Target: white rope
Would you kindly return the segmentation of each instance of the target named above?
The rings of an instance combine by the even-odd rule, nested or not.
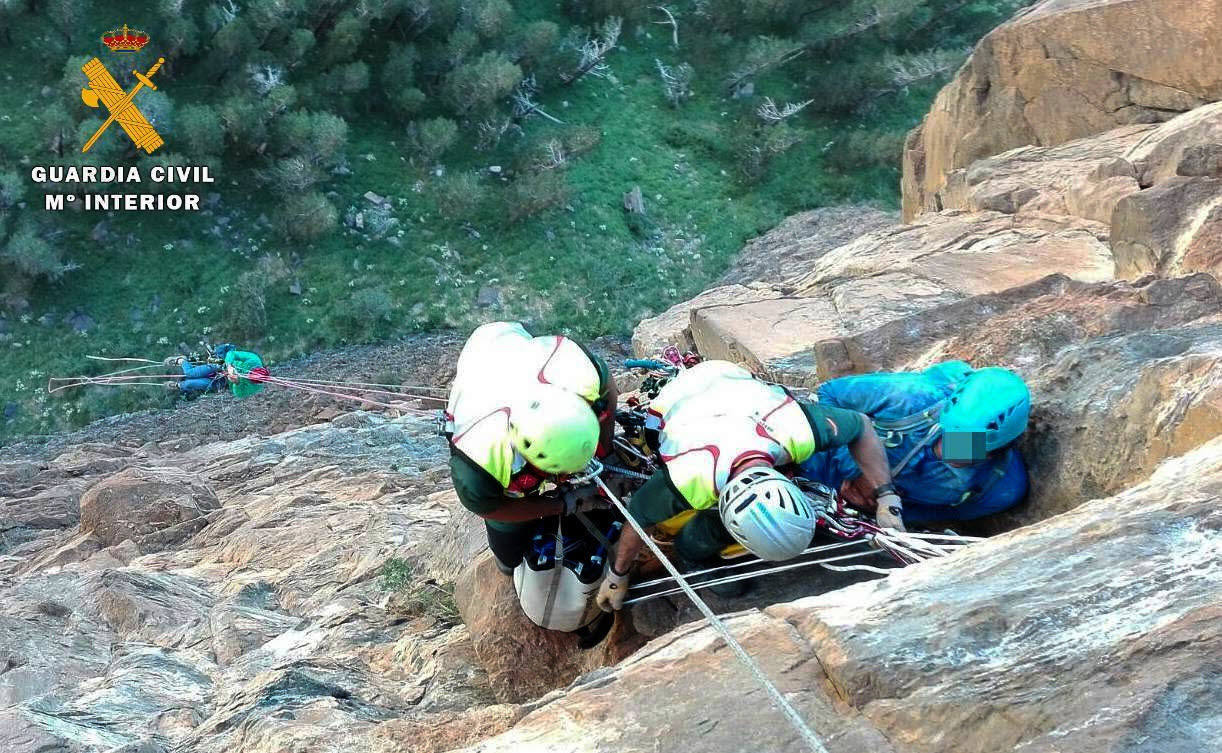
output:
[[[816,753],[828,753],[826,749],[814,732],[785,698],[707,604],[695,592],[676,568],[601,478],[596,477],[595,481],[652,552],[675,579],[683,591],[701,612],[710,624],[764,689],[777,707],[786,717],[810,750]]]
[[[760,564],[761,560],[757,559],[747,559],[739,562],[688,572],[684,574],[686,578],[690,578],[747,567]],[[850,547],[855,547],[870,544],[866,539],[858,539],[854,540],[809,547],[797,556],[803,556],[816,553],[822,553]],[[644,590],[658,585],[673,583],[673,577],[662,577],[657,579],[631,584],[630,591]],[[876,553],[878,550],[870,550]]]
[[[815,560],[807,560],[749,572],[733,574],[701,582],[690,587],[695,591],[715,586],[757,578],[763,576],[816,565],[831,568],[829,563],[872,556],[878,556],[882,554],[879,550],[872,549]],[[645,594],[625,602],[625,606],[679,593],[684,590],[680,587]],[[895,568],[882,568],[866,565],[854,565],[847,568],[885,575],[887,575]]]
[[[113,362],[136,362],[152,364],[160,364],[163,362],[142,358],[118,357],[107,357],[92,355],[86,355],[85,358],[93,360]]]

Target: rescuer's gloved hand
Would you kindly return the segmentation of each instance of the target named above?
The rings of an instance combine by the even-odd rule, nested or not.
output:
[[[892,529],[902,533],[906,531],[902,518],[903,511],[901,498],[896,493],[887,493],[877,497],[878,506],[876,516],[876,522],[881,528]]]
[[[621,574],[616,572],[613,565],[609,565],[596,599],[597,606],[605,612],[617,611],[621,609],[627,594],[629,583],[628,573]]]

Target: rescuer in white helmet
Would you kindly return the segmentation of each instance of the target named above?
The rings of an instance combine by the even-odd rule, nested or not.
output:
[[[571,513],[591,505],[590,501],[539,494],[544,481],[584,470],[600,448],[609,446],[617,397],[616,388],[604,361],[574,341],[562,336],[533,337],[518,323],[496,322],[484,325],[472,332],[460,355],[446,410],[446,433],[450,439],[452,480],[462,505],[485,520],[489,543],[502,572],[509,573],[520,563],[540,518]]]
[[[739,366],[723,361],[708,361],[682,372],[662,389],[650,406],[650,428],[657,430],[656,446],[662,467],[629,499],[629,512],[641,525],[676,529],[675,551],[685,569],[705,568],[719,561],[722,552],[736,543],[763,560],[778,561],[796,556],[810,545],[816,520],[805,495],[780,469],[797,466],[816,453],[846,445],[874,490],[882,510],[898,509],[901,503],[892,486],[886,454],[867,417],[859,412],[798,401],[785,388],[761,382]],[[625,527],[614,562],[605,577],[597,597],[599,606],[608,611],[622,607],[628,584],[628,574],[642,543],[632,527]],[[742,590],[739,582],[713,588],[726,597]],[[883,513],[878,520],[885,525],[890,521]]]

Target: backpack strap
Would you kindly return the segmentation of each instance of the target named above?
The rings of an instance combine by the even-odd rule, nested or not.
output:
[[[893,480],[903,471],[917,454],[923,449],[930,444],[940,435],[941,429],[940,425],[934,423],[928,430],[923,438],[913,446],[905,456],[890,469],[890,474]],[[900,435],[902,442],[902,435]]]
[[[992,462],[992,468],[988,479],[978,488],[969,489],[961,496],[960,500],[951,506],[957,506],[978,500],[985,495],[1005,476],[1011,462],[1014,449],[1010,448],[1005,454]]]
[[[945,399],[933,404],[919,412],[894,420],[871,419],[873,426],[887,448],[893,448],[902,444],[907,434],[935,426],[938,419],[946,403]]]

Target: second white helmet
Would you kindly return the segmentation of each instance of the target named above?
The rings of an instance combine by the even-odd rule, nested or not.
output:
[[[773,468],[760,466],[749,468],[731,479],[719,496],[719,512],[724,525],[736,541],[763,560],[780,561],[795,557],[809,546],[815,532],[815,516],[806,496],[793,482]]]

